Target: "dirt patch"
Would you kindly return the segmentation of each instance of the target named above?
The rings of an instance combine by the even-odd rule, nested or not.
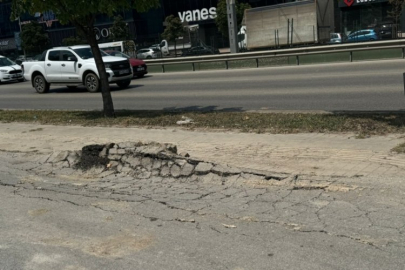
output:
[[[140,236],[129,232],[122,233],[123,234],[97,238],[86,238],[82,239],[74,238],[49,238],[40,240],[44,244],[59,247],[66,247],[77,250],[81,250],[83,252],[97,257],[114,258],[121,258],[131,254],[148,248],[154,244],[154,237],[149,235]]]
[[[97,257],[122,257],[131,253],[139,251],[147,248],[153,244],[153,240],[150,236],[140,237],[128,234],[123,234],[125,235],[114,236],[102,239],[98,239],[88,245],[83,251]]]
[[[28,214],[33,217],[35,217],[43,215],[47,213],[48,212],[50,211],[46,209],[38,209],[36,210],[32,210],[28,211]]]

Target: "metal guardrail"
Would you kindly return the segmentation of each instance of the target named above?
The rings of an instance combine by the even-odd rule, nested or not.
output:
[[[198,56],[171,58],[151,60],[146,60],[147,66],[161,66],[163,74],[165,71],[165,66],[169,65],[186,64],[191,64],[192,71],[195,71],[195,64],[213,62],[219,62],[224,61],[226,69],[229,69],[229,62],[234,61],[255,59],[257,69],[259,66],[259,59],[265,58],[288,57],[296,56],[296,64],[300,65],[300,56],[304,56],[322,54],[342,53],[349,52],[348,59],[351,63],[353,60],[353,52],[360,51],[382,50],[387,49],[402,49],[402,58],[405,58],[405,39],[402,40],[379,41],[356,43],[347,43],[335,45],[327,45],[310,47],[273,50],[250,52],[231,54],[226,54],[203,56]]]

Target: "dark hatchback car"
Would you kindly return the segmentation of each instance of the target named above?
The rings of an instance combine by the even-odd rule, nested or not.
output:
[[[196,47],[192,47],[187,50],[183,51],[182,56],[190,56],[207,55],[211,55],[217,53],[213,49],[209,47],[199,46],[194,46]]]
[[[128,58],[133,69],[133,75],[139,78],[143,77],[148,73],[147,68],[147,66],[144,61],[130,56],[126,54],[119,51],[111,50],[105,50],[106,53],[112,56]]]
[[[394,38],[393,24],[391,23],[384,23],[376,27],[376,29],[378,32],[381,39],[389,39]]]

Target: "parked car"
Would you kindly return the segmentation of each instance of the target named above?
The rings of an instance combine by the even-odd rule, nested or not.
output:
[[[133,75],[139,78],[144,77],[144,75],[148,73],[147,68],[147,66],[143,60],[132,57],[126,54],[119,51],[113,50],[104,50],[106,51],[103,51],[112,56],[121,57],[129,59],[130,62],[133,69]]]
[[[8,58],[3,56],[0,56],[0,82],[17,81],[17,80],[21,82],[24,81],[23,73],[21,67],[14,62]]]
[[[161,58],[161,53],[159,49],[149,48],[144,48],[146,49],[142,49],[138,50],[137,54],[137,58],[140,59],[152,59]]]
[[[98,92],[100,89],[100,82],[98,70],[90,46],[85,46],[81,46],[59,47],[47,50],[44,54],[43,59],[41,56],[41,61],[23,62],[22,67],[24,71],[24,78],[29,81],[38,93],[46,93],[50,90],[50,85],[65,85],[69,88],[75,88],[83,84],[89,92]],[[133,77],[132,68],[128,59],[120,57],[113,57],[101,51],[106,70],[108,83],[115,83],[121,88],[127,88],[131,83]]]
[[[378,36],[375,30],[371,29],[363,29],[365,30],[360,30],[353,32],[352,33],[348,35],[347,40],[349,42],[369,41],[377,40],[378,38]]]
[[[155,49],[159,49],[160,51],[160,44],[154,44],[149,47],[150,48]]]
[[[207,55],[211,55],[215,53],[212,48],[201,46],[194,46],[196,47],[192,47],[187,50],[183,51],[182,56],[190,56]]]
[[[332,44],[341,43],[345,42],[347,37],[346,36],[345,34],[341,33],[331,33],[330,36],[330,41],[328,43]]]

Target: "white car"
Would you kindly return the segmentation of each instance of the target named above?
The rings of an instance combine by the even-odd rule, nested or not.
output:
[[[90,46],[82,46],[60,47],[47,50],[43,55],[39,61],[31,62],[23,62],[22,67],[24,71],[24,78],[32,83],[32,85],[38,93],[46,93],[50,90],[50,85],[65,85],[69,88],[74,88],[83,84],[89,92],[98,92],[100,89],[100,81],[97,68]],[[132,68],[128,59],[120,57],[113,57],[101,51],[104,64],[106,69],[107,77],[109,83],[115,83],[121,88],[126,88],[130,85],[133,74]]]
[[[137,54],[137,58],[140,59],[152,59],[161,58],[161,53],[159,49],[153,48],[144,48],[146,49],[142,49],[138,50]]]
[[[15,81],[17,80],[21,82],[24,81],[23,73],[21,67],[6,57],[2,56],[0,56],[0,83],[2,82]]]

